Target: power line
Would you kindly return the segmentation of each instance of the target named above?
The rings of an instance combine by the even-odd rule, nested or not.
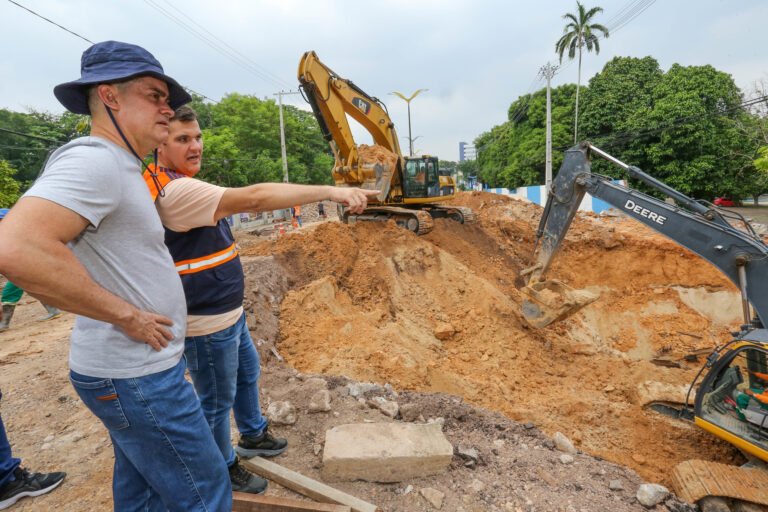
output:
[[[0,131],[24,137],[40,140],[47,142],[50,142],[56,144],[60,144],[63,142],[60,140],[49,139],[43,137],[25,133],[16,131],[9,129],[0,127]]]
[[[59,24],[54,22],[47,18],[20,4],[13,0],[7,0],[11,3],[50,23],[67,32],[91,44],[91,45],[95,44],[89,39]],[[183,87],[188,91],[215,103],[218,102],[210,98],[201,93],[199,93],[188,87]]]
[[[662,132],[666,130],[680,126],[691,121],[713,117],[726,115],[737,110],[746,108],[764,102],[768,102],[768,95],[764,95],[743,102],[733,106],[706,113],[680,117],[671,119],[667,122],[663,123],[656,127],[643,129],[633,131],[615,132],[596,136],[593,138],[585,137],[594,141],[601,141],[600,145],[607,147],[614,146],[635,138],[651,135]]]
[[[645,0],[644,2],[640,2],[638,5],[625,19],[617,21],[614,27],[609,29],[609,33],[614,33],[628,24],[636,18],[655,3],[656,0]]]
[[[237,64],[264,80],[277,85],[281,88],[289,88],[288,84],[263,68],[243,54],[235,49],[193,20],[187,15],[175,7],[166,0],[169,5],[195,25],[201,29],[199,30],[195,28],[153,0],[145,0],[146,3],[160,12],[169,19],[216,51],[225,56]],[[211,36],[207,37],[203,32]]]
[[[622,8],[615,16],[605,23],[606,28],[608,28],[610,35],[627,25],[655,3],[656,0],[632,0]],[[569,59],[568,62],[562,65],[558,72],[560,75],[574,63],[574,59]],[[605,39],[605,37],[599,36],[593,36],[596,41]]]
[[[255,67],[263,72],[275,81],[284,85],[288,85],[278,76],[268,71],[268,70],[251,59],[245,54],[228,44],[223,40],[212,33],[203,26],[198,23],[189,16],[182,10],[174,6],[169,0],[165,0],[166,3],[195,25],[201,29],[237,55],[242,58]]]
[[[93,42],[83,36],[72,31],[55,22],[20,4],[13,0],[7,0],[11,3],[21,8],[42,19],[52,24],[73,35],[91,44],[95,44]]]
[[[16,146],[10,145],[0,144],[0,148],[5,149],[13,150],[34,151],[47,151],[51,148],[41,147],[26,147]]]

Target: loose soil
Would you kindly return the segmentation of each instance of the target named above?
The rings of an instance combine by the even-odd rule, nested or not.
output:
[[[473,208],[479,220],[470,226],[439,219],[433,232],[421,238],[392,225],[326,223],[309,232],[259,244],[245,251],[250,254],[273,254],[294,284],[281,305],[279,349],[289,363],[302,372],[347,376],[359,380],[388,383],[401,390],[449,393],[520,422],[533,422],[549,435],[561,430],[586,452],[630,467],[649,480],[668,484],[671,467],[684,460],[698,457],[727,463],[740,460],[736,450],[689,425],[670,420],[642,407],[642,391],[647,380],[674,386],[689,385],[702,362],[687,363],[682,356],[715,345],[729,337],[729,328],[740,321],[737,290],[712,266],[676,244],[627,219],[579,214],[549,275],[571,286],[601,292],[601,298],[568,320],[541,330],[529,329],[520,314],[520,271],[529,266],[540,208],[529,203],[490,194],[474,193],[461,195],[456,204]],[[678,369],[657,363],[671,360]]]
[[[644,510],[634,497],[642,480],[669,485],[671,467],[693,457],[728,463],[742,461],[736,449],[693,427],[645,409],[647,389],[687,387],[703,362],[687,362],[683,356],[718,345],[739,320],[740,306],[735,288],[706,262],[636,223],[620,218],[579,214],[549,275],[573,287],[601,292],[601,298],[571,318],[538,331],[527,326],[520,314],[522,270],[530,266],[534,232],[542,209],[529,203],[485,193],[464,193],[454,203],[473,208],[479,220],[470,225],[438,220],[432,232],[420,238],[391,224],[321,222],[276,238],[239,235],[247,279],[246,306],[249,324],[263,360],[262,393],[265,407],[274,400],[290,400],[300,416],[294,425],[273,427],[292,447],[275,461],[319,480],[324,432],[337,424],[370,421],[395,421],[348,393],[348,384],[367,381],[381,384],[367,394],[415,406],[424,420],[443,418],[445,434],[455,447],[474,447],[480,455],[475,463],[457,455],[446,474],[395,484],[355,482],[333,485],[390,511],[435,510],[418,492],[428,486],[446,494],[443,511],[561,511]],[[67,381],[66,354],[72,315],[40,324],[43,308],[32,299],[19,307],[11,330],[0,334],[0,378],[2,415],[15,451],[33,470],[66,470],[67,482],[52,494],[19,503],[17,510],[110,510],[112,450],[105,430],[82,405]],[[307,414],[308,397],[325,385],[332,391],[332,412]],[[558,431],[568,436],[580,451],[573,462],[563,462],[550,437]],[[672,498],[656,510],[686,510]],[[273,484],[269,494],[296,496]],[[610,481],[619,480],[621,489],[610,490]]]

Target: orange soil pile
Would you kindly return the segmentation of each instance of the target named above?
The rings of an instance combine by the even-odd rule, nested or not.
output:
[[[659,386],[687,386],[703,361],[687,364],[682,356],[726,340],[729,325],[738,322],[739,305],[735,288],[713,267],[681,247],[628,220],[579,215],[549,275],[572,286],[601,292],[601,298],[570,319],[540,330],[530,329],[520,315],[520,271],[529,266],[540,207],[522,201],[484,193],[463,193],[454,204],[473,208],[479,221],[469,226],[438,219],[434,231],[420,238],[391,224],[363,223],[351,226],[328,222],[311,231],[260,244],[245,252],[252,254],[274,254],[292,280],[292,288],[281,305],[279,350],[299,371],[343,375],[359,380],[389,383],[400,389],[451,393],[524,422],[532,422],[550,434],[561,430],[586,452],[632,467],[648,480],[668,483],[671,467],[693,457],[730,463],[740,457],[733,448],[691,425],[646,410],[641,396],[649,380]]]
[[[395,165],[397,159],[396,155],[383,147],[378,145],[368,145],[362,144],[357,147],[359,157],[362,164],[371,167],[377,163],[382,164],[388,167]]]

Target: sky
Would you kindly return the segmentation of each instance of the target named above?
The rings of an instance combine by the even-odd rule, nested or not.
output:
[[[297,91],[296,69],[303,52],[312,50],[341,77],[350,79],[370,95],[385,101],[405,152],[409,144],[406,102],[389,93],[396,90],[408,96],[418,89],[428,89],[411,102],[412,133],[416,152],[436,155],[445,160],[459,160],[459,141],[472,142],[477,136],[506,121],[511,102],[546,85],[537,75],[546,62],[559,63],[554,48],[565,24],[563,14],[576,11],[576,0],[377,0],[143,0],[13,0],[92,42],[114,39],[141,45],[154,54],[170,76],[194,91],[214,100],[233,92],[274,99],[278,91]],[[672,65],[710,65],[731,75],[746,94],[754,90],[758,81],[768,82],[768,54],[765,43],[768,2],[761,0],[585,0],[588,8],[598,5],[605,9],[594,20],[615,29],[609,38],[601,41],[600,55],[586,54],[583,62],[582,85],[615,56],[655,57],[665,71]],[[51,93],[54,85],[79,78],[80,55],[91,44],[6,0],[0,0],[0,107],[22,112],[32,109],[59,113],[64,110]],[[566,60],[551,84],[577,83],[577,65]],[[286,95],[283,102],[309,110],[300,95]],[[354,130],[358,143],[371,143],[362,128]],[[645,10],[621,27],[619,22],[643,6]]]

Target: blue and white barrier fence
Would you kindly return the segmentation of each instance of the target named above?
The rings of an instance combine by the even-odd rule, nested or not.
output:
[[[515,189],[501,188],[488,188],[482,191],[499,194],[526,200],[542,206],[546,203],[548,192],[545,186],[536,186],[520,187]],[[595,213],[599,213],[614,207],[601,199],[595,198],[586,193],[579,207],[579,210],[586,211],[591,211]],[[625,180],[618,180],[614,182],[626,186]]]

